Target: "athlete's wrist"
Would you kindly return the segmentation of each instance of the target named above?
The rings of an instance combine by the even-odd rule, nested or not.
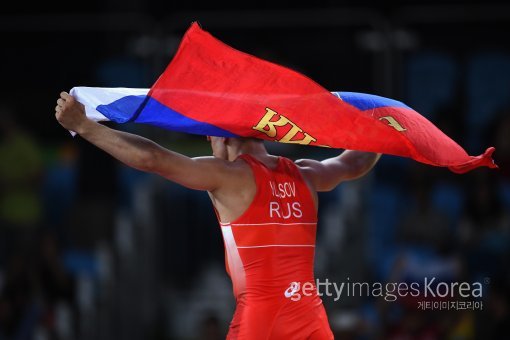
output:
[[[77,125],[74,131],[78,134],[80,135],[84,135],[91,131],[97,123],[96,123],[89,119],[85,117],[77,124]]]

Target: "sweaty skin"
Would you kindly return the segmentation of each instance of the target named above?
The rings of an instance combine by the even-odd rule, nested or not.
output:
[[[313,256],[315,244],[316,213],[318,204],[317,192],[330,191],[342,182],[359,178],[369,172],[380,158],[381,154],[347,150],[335,157],[320,161],[304,159],[293,162],[285,158],[268,154],[262,141],[249,138],[209,137],[212,149],[212,156],[191,158],[164,148],[144,137],[112,129],[90,120],[86,117],[83,105],[66,92],[62,92],[55,108],[56,119],[65,129],[73,131],[125,164],[136,169],[156,174],[191,189],[207,191],[217,213],[225,242],[227,268],[232,279],[237,302],[236,312],[229,334],[230,339],[266,339],[291,338],[328,339],[332,337],[322,303],[317,296],[291,304],[284,294],[292,279],[313,283]],[[303,327],[295,327],[295,320],[302,317]],[[303,269],[291,271],[286,275],[282,267]],[[299,228],[287,235],[288,226]],[[294,239],[294,243],[282,244]]]

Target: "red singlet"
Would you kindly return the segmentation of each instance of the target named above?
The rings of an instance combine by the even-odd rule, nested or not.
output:
[[[317,295],[313,272],[317,218],[317,214],[311,194],[297,167],[291,160],[280,157],[276,169],[270,169],[250,155],[239,156],[250,165],[256,182],[257,192],[249,208],[238,218],[230,223],[220,223],[225,246],[227,270],[232,280],[234,293],[236,300],[236,310],[226,339],[251,339],[255,340],[274,339],[284,340],[311,339],[333,339],[321,298]]]

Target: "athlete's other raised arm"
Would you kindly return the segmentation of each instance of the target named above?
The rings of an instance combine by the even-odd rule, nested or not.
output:
[[[303,175],[314,188],[317,192],[330,191],[343,181],[356,179],[362,177],[372,169],[382,155],[378,153],[365,152],[350,150],[346,150],[338,156],[320,161],[308,159],[304,159],[296,161],[296,165],[298,165]]]
[[[88,119],[85,114],[84,106],[66,92],[62,92],[55,108],[55,116],[59,123],[65,128],[76,132],[83,138],[100,148],[127,165],[139,170],[158,174],[168,179],[191,189],[213,191],[219,187],[226,178],[234,174],[229,173],[233,168],[227,161],[212,157],[205,157],[191,158],[164,148],[152,141],[143,137],[113,129]]]

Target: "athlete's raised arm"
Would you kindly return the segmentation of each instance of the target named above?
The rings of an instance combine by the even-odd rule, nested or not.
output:
[[[228,161],[212,157],[205,157],[191,158],[164,148],[152,141],[143,137],[113,129],[88,119],[85,114],[84,106],[68,93],[62,92],[57,102],[55,117],[64,128],[77,132],[80,136],[108,153],[120,161],[131,167],[144,171],[158,174],[177,183],[192,189],[213,191],[219,187],[225,179],[234,174],[228,172],[236,171]]]
[[[378,153],[365,152],[350,150],[346,150],[338,156],[321,161],[306,159],[296,161],[296,165],[298,165],[303,175],[318,192],[325,191],[330,191],[343,181],[355,179],[362,177],[372,169],[382,155]]]

